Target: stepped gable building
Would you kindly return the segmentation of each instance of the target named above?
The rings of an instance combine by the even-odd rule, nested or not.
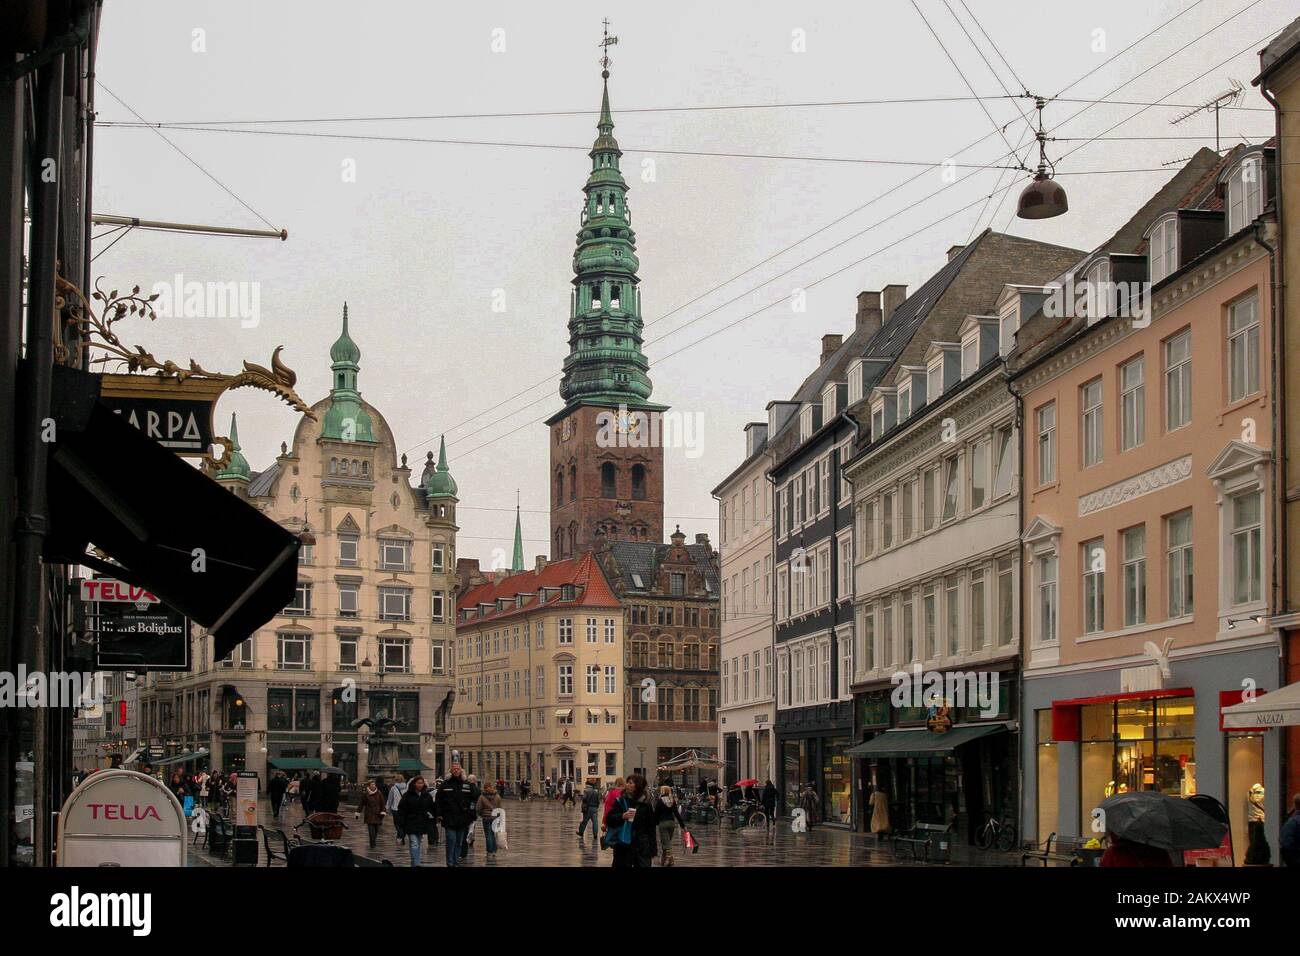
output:
[[[456,693],[450,725],[454,755],[467,770],[485,780],[506,779],[512,788],[523,778],[531,781],[596,778],[604,787],[622,773],[624,728],[623,607],[591,552],[578,557],[548,563],[539,556],[535,569],[482,575],[460,595],[456,631]],[[475,579],[466,566],[466,581]]]
[[[768,447],[773,461],[769,474],[775,486],[773,535],[775,600],[776,724],[779,781],[785,812],[796,804],[800,788],[811,783],[820,797],[824,821],[836,825],[852,825],[856,792],[848,749],[858,740],[852,705],[854,659],[852,488],[840,472],[872,427],[870,399],[891,368],[921,366],[932,339],[951,340],[964,317],[985,311],[1007,283],[1041,282],[1065,268],[1078,254],[1058,247],[986,230],[967,246],[950,249],[948,262],[909,297],[905,285],[887,285],[882,291],[859,293],[855,326],[848,336],[825,334],[818,366],[789,400],[769,403]]]
[[[598,540],[597,556],[620,598],[625,611],[626,655],[626,725],[624,766],[655,779],[657,767],[688,749],[716,756],[720,628],[718,618],[719,571],[718,556],[706,534],[697,534],[693,544],[686,544],[686,535],[677,527],[668,544]],[[694,785],[699,775],[689,772],[674,781]],[[721,774],[705,772],[705,776],[721,780]]]
[[[345,305],[342,332],[331,348],[331,390],[299,421],[292,441],[263,472],[251,470],[232,419],[233,453],[214,479],[301,537],[298,590],[294,602],[221,661],[212,661],[210,641],[201,634],[194,638],[192,673],[150,675],[141,699],[140,742],[167,755],[206,749],[208,765],[225,770],[286,771],[338,766],[351,781],[394,770],[442,772],[446,765],[446,719],[452,692],[450,648],[454,635],[457,485],[448,467],[444,444],[435,463],[431,453],[416,483],[385,419],[358,390],[361,351],[350,336]],[[399,767],[371,767],[364,734],[351,726],[356,718],[383,714],[401,719]]]

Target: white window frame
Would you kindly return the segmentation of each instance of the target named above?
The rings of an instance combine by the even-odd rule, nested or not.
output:
[[[1194,556],[1194,512],[1189,508],[1165,517],[1166,567],[1166,611],[1170,620],[1193,616],[1195,603],[1194,598],[1195,567]],[[1185,541],[1180,534],[1175,541],[1175,522],[1181,526],[1184,521],[1186,529]]]
[[[1145,441],[1145,368],[1144,355],[1140,354],[1119,366],[1118,375],[1120,390],[1120,416],[1121,452],[1125,452],[1141,446]]]
[[[1153,286],[1178,270],[1179,266],[1177,250],[1178,240],[1178,222],[1176,214],[1172,213],[1160,218],[1151,228],[1148,233],[1149,244],[1148,261],[1150,282]]]
[[[1228,306],[1226,321],[1227,342],[1225,351],[1227,364],[1228,396],[1229,403],[1235,403],[1259,394],[1261,390],[1260,367],[1260,320],[1257,293],[1253,292],[1240,298]],[[1234,327],[1244,313],[1244,322]]]
[[[1054,399],[1035,409],[1036,456],[1037,470],[1036,480],[1039,487],[1050,485],[1057,480],[1057,403]],[[1044,422],[1050,412],[1050,423]]]
[[[1104,538],[1099,537],[1080,543],[1081,605],[1080,625],[1082,633],[1086,635],[1105,632],[1105,603],[1106,555]],[[1093,568],[1099,555],[1101,559],[1101,568]]]

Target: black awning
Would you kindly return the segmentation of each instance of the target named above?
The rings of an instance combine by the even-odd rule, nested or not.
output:
[[[992,723],[957,727],[941,734],[924,729],[887,731],[866,742],[855,745],[844,752],[846,756],[857,758],[902,757],[907,756],[920,757],[939,756],[952,751],[962,745],[991,734],[1007,731],[1005,724]]]
[[[55,404],[56,439],[51,446],[48,487],[50,522],[43,555],[47,561],[85,565],[148,590],[207,629],[214,639],[214,660],[220,660],[292,601],[296,584],[299,539],[120,418],[97,399],[98,376],[56,367]],[[85,554],[91,543],[118,563],[113,564]]]

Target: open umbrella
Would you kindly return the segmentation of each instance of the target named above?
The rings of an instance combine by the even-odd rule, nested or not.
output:
[[[321,774],[332,774],[341,776],[345,775],[344,769],[332,766],[327,766],[320,769]]]
[[[1099,807],[1104,813],[1104,823],[1107,831],[1127,840],[1171,851],[1217,848],[1221,843],[1227,827],[1189,801],[1154,791],[1136,791],[1114,795],[1102,801]]]
[[[760,782],[755,778],[744,779],[736,782],[735,786],[743,788],[746,787],[757,786]]]

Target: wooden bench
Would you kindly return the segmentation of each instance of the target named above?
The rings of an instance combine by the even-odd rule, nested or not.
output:
[[[1053,831],[1048,837],[1041,849],[1022,851],[1022,867],[1032,860],[1045,867],[1052,863],[1058,863],[1074,866],[1079,865],[1078,851],[1084,842],[1074,837],[1061,837]]]
[[[274,859],[280,859],[287,865],[289,852],[292,846],[301,841],[291,840],[283,829],[270,829],[259,825],[263,838],[266,855],[266,867],[271,867]],[[281,851],[272,848],[271,834],[276,836],[282,847]]]
[[[935,843],[947,843],[947,837],[952,829],[953,824],[918,822],[909,830],[898,832],[892,835],[895,858],[901,858],[900,845],[910,849],[912,860],[927,863],[931,862],[931,850]],[[918,855],[918,851],[923,849],[922,855]],[[935,862],[946,862],[944,858]]]

